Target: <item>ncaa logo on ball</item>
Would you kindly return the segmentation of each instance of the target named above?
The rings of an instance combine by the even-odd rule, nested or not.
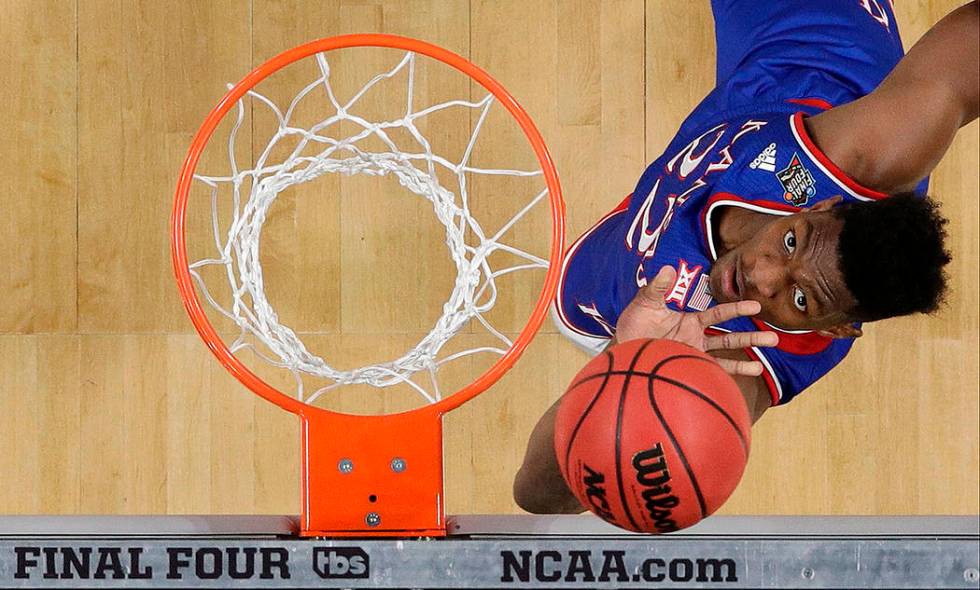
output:
[[[616,524],[614,517],[611,512],[606,496],[606,491],[604,486],[605,478],[603,474],[592,469],[587,465],[583,463],[582,466],[585,472],[583,479],[587,499],[589,504],[597,515],[609,522]]]

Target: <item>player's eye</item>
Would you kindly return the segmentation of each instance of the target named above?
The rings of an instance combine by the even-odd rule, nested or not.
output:
[[[798,287],[794,287],[793,292],[793,301],[796,308],[805,313],[807,309],[807,299],[805,293]]]
[[[783,239],[783,243],[788,253],[792,254],[795,250],[796,246],[796,238],[794,230],[789,230],[784,234]]]

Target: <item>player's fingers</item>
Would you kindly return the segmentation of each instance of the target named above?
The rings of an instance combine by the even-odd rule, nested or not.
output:
[[[734,302],[722,304],[718,305],[698,314],[699,321],[705,327],[722,323],[738,317],[755,315],[761,311],[761,306],[758,302],[751,300]]]
[[[676,270],[669,266],[663,266],[656,275],[639,293],[641,301],[646,307],[665,307],[665,298],[668,291],[672,286],[676,279]]]
[[[733,350],[756,346],[767,347],[777,346],[778,342],[778,337],[774,332],[762,331],[755,331],[751,332],[735,332],[705,337],[706,350],[713,350],[726,349]]]
[[[724,370],[731,375],[754,376],[758,376],[762,374],[763,368],[762,363],[755,361],[742,361],[730,359],[718,358],[714,358]]]

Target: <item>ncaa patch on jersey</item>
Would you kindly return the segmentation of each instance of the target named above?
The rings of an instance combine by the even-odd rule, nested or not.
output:
[[[776,162],[776,143],[770,143],[749,165],[751,169],[758,169],[770,172],[775,172]]]
[[[787,168],[779,171],[776,175],[784,191],[784,200],[796,206],[804,206],[815,194],[815,181],[813,176],[810,172],[802,163],[797,153],[795,153]]]

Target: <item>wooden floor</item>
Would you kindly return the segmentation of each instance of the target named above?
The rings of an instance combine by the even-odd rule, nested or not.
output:
[[[713,27],[708,2],[449,0],[378,1],[250,0],[179,1],[36,0],[0,3],[0,91],[2,210],[0,225],[0,420],[0,513],[297,513],[299,432],[295,418],[250,394],[221,368],[201,343],[182,308],[171,274],[167,225],[178,170],[195,129],[229,83],[281,50],[311,39],[345,33],[378,31],[422,38],[458,52],[491,72],[522,102],[539,126],[557,162],[567,202],[569,236],[577,235],[631,191],[644,166],[659,155],[685,115],[711,87],[714,75]],[[896,319],[869,327],[842,366],[787,407],[773,410],[755,427],[751,462],[742,485],[722,511],[731,514],[950,514],[979,512],[978,293],[978,126],[975,121],[961,132],[933,176],[932,190],[950,219],[952,292],[948,304],[937,316]],[[270,218],[270,234],[284,254],[267,263],[287,315],[325,349],[340,351],[351,363],[362,351],[394,353],[426,328],[413,306],[439,306],[447,270],[425,258],[390,267],[385,261],[433,242],[440,231],[417,202],[357,200],[372,187],[351,182],[332,200],[297,195]],[[509,489],[530,429],[587,359],[546,325],[517,367],[492,390],[446,418],[448,512],[516,512]],[[907,47],[959,1],[898,2],[898,18]],[[519,328],[522,316],[510,308],[529,297],[521,284],[497,317],[508,334]],[[540,224],[534,220],[522,236],[532,246],[541,246]],[[499,150],[514,144],[514,135],[502,130],[490,140]],[[427,89],[434,97],[448,88],[433,81]]]

